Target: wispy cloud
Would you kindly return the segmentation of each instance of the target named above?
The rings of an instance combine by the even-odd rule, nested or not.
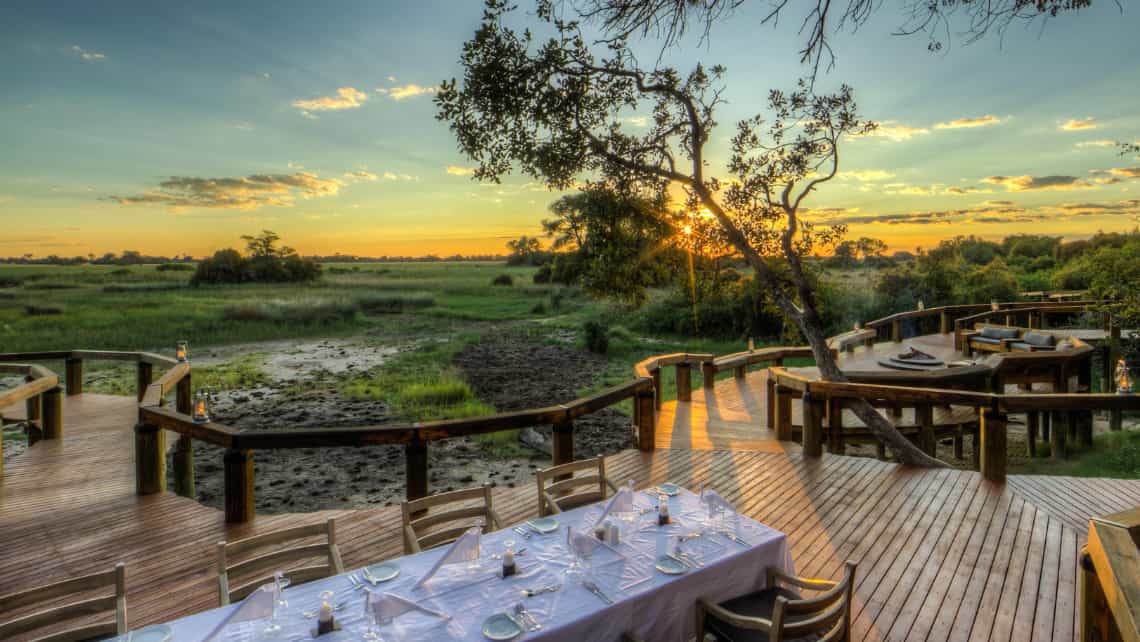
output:
[[[368,94],[351,87],[338,88],[335,96],[325,96],[312,99],[297,99],[291,105],[301,110],[304,115],[311,116],[313,112],[351,109],[360,107],[368,99]]]
[[[396,86],[385,88],[377,88],[375,92],[386,95],[395,100],[400,101],[409,98],[437,93],[438,88],[433,86],[421,86],[413,83],[402,86]]]
[[[990,176],[981,180],[985,183],[1002,186],[1008,191],[1018,192],[1023,191],[1030,191],[1086,189],[1090,187],[1089,183],[1075,176],[1054,175],[1037,177],[1028,175],[1018,176],[1002,176]]]
[[[378,175],[363,169],[354,171],[347,172],[343,175],[347,179],[361,181],[374,181],[378,180]]]
[[[92,62],[105,60],[106,56],[102,53],[85,50],[78,45],[74,45],[69,49],[73,54],[83,60]]]
[[[966,195],[980,193],[990,193],[992,190],[982,188],[974,186],[952,186],[945,189],[944,193],[952,195]]]
[[[1091,141],[1084,141],[1075,143],[1075,146],[1079,148],[1092,147],[1113,147],[1116,143],[1111,140],[1093,140]]]
[[[838,177],[842,179],[849,178],[862,182],[871,182],[884,180],[894,177],[894,174],[886,170],[874,169],[864,169],[862,170],[852,170],[840,172]]]
[[[853,138],[876,137],[885,138],[894,142],[899,142],[908,140],[916,136],[924,135],[929,133],[928,129],[920,127],[914,127],[906,125],[894,120],[888,120],[878,123],[877,127],[869,133],[853,136]]]
[[[978,117],[970,118],[961,118],[945,122],[934,123],[934,129],[946,129],[975,128],[1000,124],[1003,120],[990,114]]]
[[[385,171],[383,174],[383,179],[390,181],[415,181],[419,180],[418,176],[414,176],[406,174],[400,174],[389,171]]]
[[[449,165],[446,169],[447,174],[458,176],[469,176],[474,174],[475,170],[474,168],[465,167],[453,165]]]
[[[128,196],[111,196],[111,200],[124,205],[150,204],[167,206],[171,211],[178,212],[190,208],[253,210],[263,206],[286,207],[293,205],[298,197],[306,199],[337,194],[344,182],[333,178],[322,178],[309,172],[298,172],[293,174],[253,175],[240,177],[208,178],[180,176],[172,176],[160,183],[157,188],[138,195]]]
[[[1091,116],[1084,119],[1070,119],[1059,124],[1059,129],[1062,131],[1077,131],[1097,129],[1098,125]]]
[[[1122,178],[1133,179],[1140,178],[1140,167],[1127,167],[1125,168],[1113,168],[1105,170],[1090,170],[1089,173],[1095,176],[1113,176]]]

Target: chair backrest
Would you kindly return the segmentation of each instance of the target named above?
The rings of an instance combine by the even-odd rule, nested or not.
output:
[[[288,528],[231,542],[220,541],[216,547],[219,603],[223,606],[246,597],[260,586],[273,580],[273,572],[283,570],[293,585],[338,574],[344,572],[336,537],[335,518],[329,518],[326,522]],[[291,565],[304,560],[316,562],[316,558],[324,558],[319,563],[298,567]],[[231,578],[241,583],[231,589]]]
[[[783,597],[778,597],[773,611],[771,641],[778,642],[787,639],[797,639],[816,633],[820,642],[837,642],[848,639],[850,628],[850,612],[856,569],[856,563],[849,561],[845,565],[844,577],[836,582],[821,580],[811,580],[809,588],[823,591],[815,597],[798,600],[789,600]],[[788,621],[788,616],[796,616]]]
[[[604,458],[598,457],[591,459],[576,461],[537,471],[536,476],[540,517],[605,499],[607,486],[614,487],[605,474]]]
[[[402,528],[405,554],[411,554],[455,541],[481,518],[486,533],[501,527],[500,520],[494,510],[490,486],[485,484],[480,487],[440,493],[419,499],[402,502]]]
[[[39,641],[59,642],[99,638],[120,635],[127,631],[126,612],[126,581],[124,564],[119,563],[112,570],[71,579],[17,593],[0,596],[0,614],[26,606],[51,601],[55,606],[0,623],[0,639],[6,639],[52,625],[58,625],[81,617],[107,611],[115,613],[113,619],[107,613],[107,619],[91,623],[86,617],[79,625],[46,635],[35,637]],[[62,604],[58,604],[58,598],[65,596],[91,593],[113,586],[113,593],[90,597]]]

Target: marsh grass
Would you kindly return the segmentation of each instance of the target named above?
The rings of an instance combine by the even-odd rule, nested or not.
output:
[[[353,321],[359,311],[357,304],[351,301],[323,300],[300,300],[298,301],[278,301],[247,304],[233,304],[225,306],[222,311],[222,320],[245,322],[270,322],[278,324],[291,324],[314,325]]]
[[[407,311],[428,308],[435,305],[435,299],[433,295],[427,292],[399,293],[393,292],[360,296],[355,301],[360,310],[366,314],[397,314]]]
[[[1140,429],[1096,434],[1092,447],[1074,452],[1067,459],[1060,461],[1049,460],[1050,450],[1048,443],[1038,443],[1038,458],[1026,460],[1017,465],[1011,465],[1009,473],[1014,474],[1040,474],[1085,477],[1102,477],[1132,479],[1140,479]]]

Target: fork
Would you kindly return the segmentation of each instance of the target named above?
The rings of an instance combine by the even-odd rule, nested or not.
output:
[[[523,589],[523,594],[530,597],[544,593],[555,592],[563,587],[559,584],[552,584],[547,586],[536,588],[531,588]]]
[[[531,533],[530,529],[526,528],[522,526],[516,526],[512,528],[512,530],[525,538],[530,538],[532,533]]]
[[[526,627],[529,631],[536,631],[541,629],[542,625],[537,620],[524,606],[521,602],[517,602],[514,606],[514,613],[525,621],[529,621],[530,625]]]
[[[361,579],[356,577],[355,574],[348,574],[348,580],[353,586],[354,590],[361,590],[366,591],[369,589]]]

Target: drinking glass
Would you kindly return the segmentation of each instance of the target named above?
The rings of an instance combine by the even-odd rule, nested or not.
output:
[[[371,603],[371,593],[367,592],[364,603],[365,613],[365,619],[368,625],[362,635],[362,639],[372,642],[384,642],[384,638],[380,635],[380,627],[388,622],[379,620]]]
[[[265,637],[270,638],[276,637],[283,631],[283,627],[280,622],[280,616],[288,607],[288,602],[284,599],[283,592],[290,584],[290,580],[279,572],[275,573],[274,587],[273,606],[271,616],[264,631]]]

